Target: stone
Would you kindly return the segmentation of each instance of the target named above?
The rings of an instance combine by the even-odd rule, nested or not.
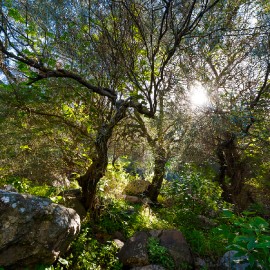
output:
[[[140,179],[136,179],[138,180],[134,180],[128,183],[124,190],[124,192],[130,195],[142,195],[148,188],[151,183],[148,181]]]
[[[124,266],[141,266],[150,265],[147,250],[147,246],[149,234],[147,232],[141,231],[143,232],[138,232],[134,234],[134,236],[127,240],[125,244],[121,249],[119,252],[118,256],[120,261],[122,262]]]
[[[198,270],[207,268],[207,266],[206,262],[202,259],[198,257],[195,259],[195,261],[194,265],[195,263],[195,269],[197,270],[198,268]]]
[[[118,255],[120,262],[122,262],[125,267],[140,267],[137,269],[153,269],[151,268],[141,268],[144,267],[152,267],[149,260],[147,247],[149,238],[152,237],[156,238],[160,243],[160,245],[166,247],[169,253],[173,259],[177,270],[182,268],[181,267],[191,266],[192,268],[194,265],[194,261],[188,245],[182,233],[176,230],[151,230],[149,231],[143,231],[135,233],[134,236],[127,240],[123,247],[121,249]]]
[[[141,198],[140,198],[136,196],[127,195],[123,195],[124,200],[131,203],[142,203],[142,202]]]
[[[32,269],[39,264],[50,265],[56,260],[58,256],[64,253],[68,248],[80,229],[80,216],[72,209],[53,203],[50,199],[0,190],[0,265],[6,269],[14,270],[25,269],[25,268]]]
[[[124,242],[120,241],[122,240],[117,239],[113,239],[113,241],[120,250],[124,245]]]
[[[158,238],[160,237],[163,231],[164,230],[150,230],[149,233],[151,237]]]
[[[162,233],[159,238],[160,240],[160,245],[166,247],[174,260],[175,264],[177,267],[185,264],[189,265],[193,265],[194,261],[188,245],[183,235],[180,231],[174,229],[172,230],[163,230]]]
[[[9,185],[5,185],[1,188],[0,189],[11,192],[18,192],[18,191],[13,185],[7,184]]]
[[[223,256],[220,261],[220,269],[225,270],[246,270],[248,269],[250,265],[247,261],[247,256],[234,257],[236,256],[234,255],[238,252],[236,251],[233,250],[226,252]]]

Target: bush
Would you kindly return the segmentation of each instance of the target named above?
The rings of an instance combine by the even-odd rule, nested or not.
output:
[[[237,251],[234,257],[246,256],[249,263],[251,267],[250,269],[256,269],[260,265],[263,269],[268,270],[270,269],[270,235],[269,237],[270,230],[269,223],[264,219],[260,217],[253,217],[249,215],[253,213],[244,212],[242,216],[239,217],[229,211],[225,211],[224,214],[227,220],[228,224],[220,226],[217,228],[223,236],[227,241],[228,245],[226,250],[233,250]]]
[[[188,209],[195,214],[203,214],[207,215],[210,213],[219,211],[224,207],[224,203],[221,197],[222,190],[217,183],[213,182],[214,174],[212,170],[208,168],[203,168],[197,167],[189,164],[182,167],[184,168],[178,173],[179,177],[169,182],[165,182],[162,189],[161,194],[164,197],[174,205],[176,204],[181,205],[181,209]]]
[[[93,270],[109,269],[107,270],[119,270],[123,267],[116,256],[118,248],[114,242],[109,241],[104,244],[99,243],[99,242],[91,237],[91,232],[89,228],[85,227],[81,232],[77,239],[72,243],[68,256],[64,258],[59,259],[55,269]]]

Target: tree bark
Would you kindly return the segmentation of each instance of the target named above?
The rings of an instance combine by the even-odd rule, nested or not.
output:
[[[230,138],[219,144],[217,150],[217,155],[219,162],[220,168],[219,170],[218,181],[223,191],[222,197],[227,201],[231,203],[238,204],[238,197],[241,193],[244,185],[244,177],[245,179],[244,170],[244,165],[242,161],[236,145],[236,138],[231,134]]]
[[[158,148],[160,149],[156,150],[154,164],[154,175],[152,181],[147,190],[145,195],[153,202],[157,202],[158,195],[159,195],[162,184],[164,178],[165,172],[165,167],[167,160],[166,155],[166,151],[162,148]]]
[[[96,194],[97,185],[101,179],[105,174],[108,163],[108,142],[112,135],[115,126],[125,117],[128,104],[124,101],[120,108],[116,108],[116,112],[115,113],[108,124],[103,124],[99,131],[98,131],[95,143],[95,157],[92,158],[92,163],[88,169],[85,174],[78,178],[78,182],[82,189],[82,202],[86,210],[90,210],[95,208],[94,206]]]

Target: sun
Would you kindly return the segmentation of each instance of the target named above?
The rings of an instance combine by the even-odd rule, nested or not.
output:
[[[191,86],[190,91],[190,100],[191,106],[193,109],[205,107],[210,103],[207,91],[204,87],[200,82],[197,82]]]

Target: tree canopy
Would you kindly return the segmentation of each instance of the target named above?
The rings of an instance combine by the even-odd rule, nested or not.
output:
[[[49,160],[57,160],[59,172],[64,177],[76,177],[82,189],[85,209],[92,208],[98,183],[105,173],[113,144],[118,135],[118,144],[127,137],[131,138],[130,143],[148,144],[154,164],[153,182],[145,194],[156,202],[169,163],[178,168],[185,160],[197,163],[215,163],[219,168],[215,179],[221,186],[225,200],[238,204],[245,184],[249,177],[244,167],[251,162],[250,156],[255,144],[259,149],[268,139],[268,130],[264,127],[268,121],[269,77],[270,70],[269,57],[269,3],[263,0],[253,1],[192,0],[188,1],[165,0],[141,1],[29,1],[16,1],[2,0],[1,5],[0,49],[1,53],[1,129],[12,134],[9,138],[11,145],[17,145],[15,153],[8,145],[2,159],[5,165],[11,155],[25,159],[24,169],[7,170],[8,173],[21,173],[29,178],[26,167],[32,172],[31,165],[36,163],[39,168],[52,166]],[[208,91],[210,103],[205,105],[197,115],[189,108],[190,90],[199,81]],[[133,156],[133,147],[127,155]],[[205,159],[199,161],[198,153]],[[120,121],[126,128],[119,127]],[[44,144],[50,151],[44,151]]]

